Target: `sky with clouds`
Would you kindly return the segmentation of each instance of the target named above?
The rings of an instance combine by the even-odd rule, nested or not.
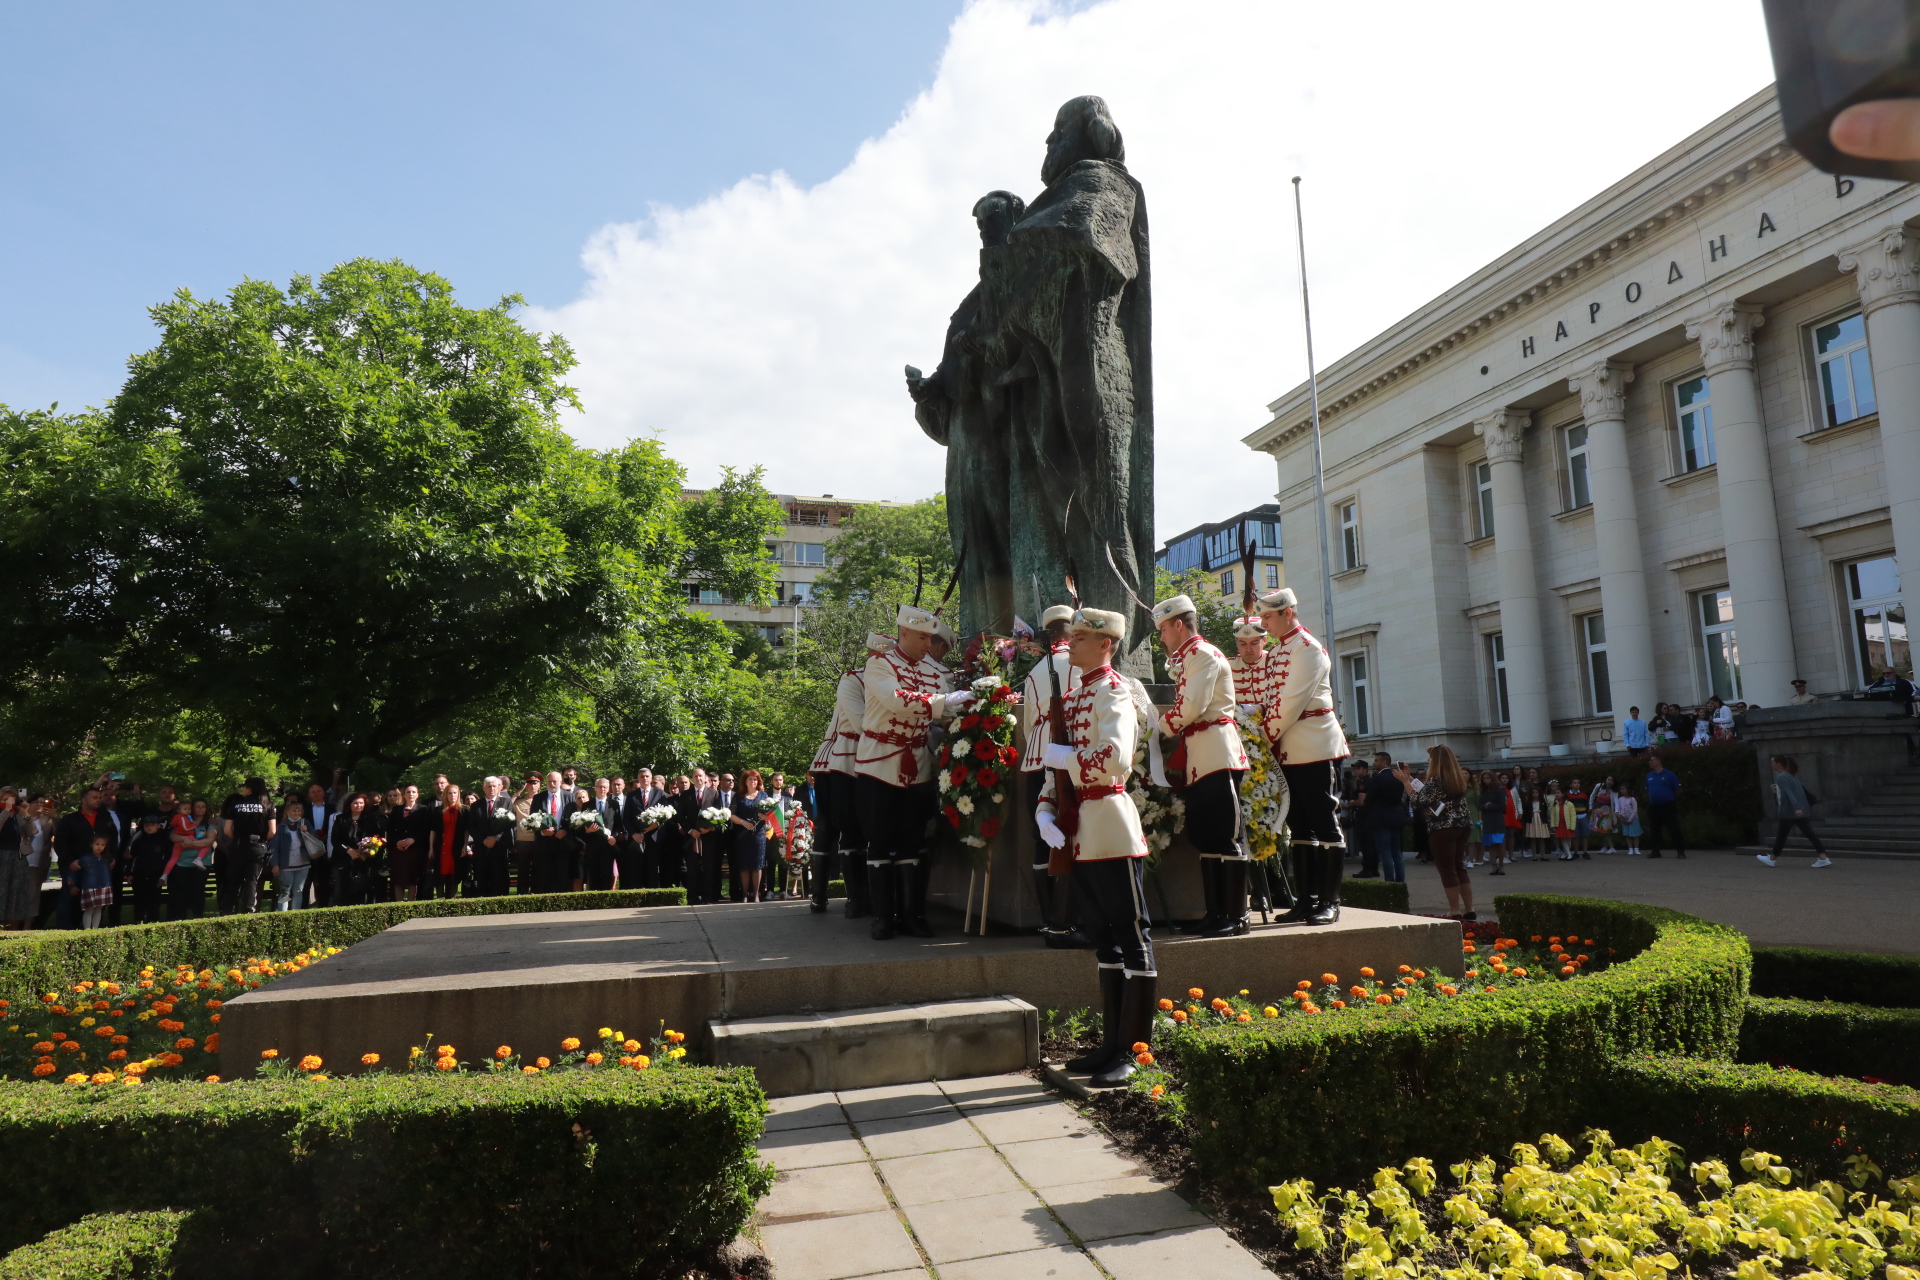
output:
[[[999,186],[1033,197],[1045,138],[1057,105],[1080,92],[1104,95],[1125,135],[1129,168],[1145,184],[1152,228],[1159,536],[1272,499],[1272,465],[1237,442],[1265,419],[1264,404],[1306,376],[1289,178],[1303,176],[1318,351],[1324,365],[1771,81],[1758,4],[1701,0],[1621,0],[1604,10],[1503,0],[1444,6],[1396,2],[1362,8],[1241,0],[1112,0],[1067,11],[1033,0],[976,0],[954,21],[934,79],[836,175],[807,186],[776,172],[752,175],[699,203],[659,205],[597,231],[582,254],[589,279],[577,300],[531,314],[575,343],[585,412],[572,426],[582,440],[605,445],[654,430],[702,482],[725,466],[763,462],[777,490],[865,498],[913,499],[941,486],[943,454],[914,426],[901,368],[937,364],[946,317],[976,276],[973,200]]]
[[[912,500],[940,487],[943,455],[914,425],[901,368],[937,364],[946,318],[975,275],[974,199],[994,187],[1035,195],[1044,137],[1060,102],[1086,92],[1108,99],[1147,194],[1153,240],[1160,536],[1271,498],[1272,464],[1237,443],[1304,374],[1289,177],[1304,177],[1318,349],[1323,366],[1768,83],[1771,74],[1756,0],[1619,0],[1603,8],[1513,0],[1318,6],[1294,0],[844,0],[799,6],[779,0],[591,0],[535,10],[509,0],[320,0],[296,7],[200,0],[151,11],[16,6],[0,15],[0,297],[0,403],[76,407],[114,394],[128,353],[152,344],[144,308],[182,287],[217,296],[246,276],[283,281],[357,255],[401,258],[448,275],[470,305],[524,292],[529,322],[565,333],[580,354],[578,438],[599,447],[654,433],[702,485],[728,466],[764,465],[776,491]]]

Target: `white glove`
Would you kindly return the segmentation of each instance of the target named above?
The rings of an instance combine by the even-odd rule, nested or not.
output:
[[[1050,770],[1072,770],[1077,768],[1078,763],[1076,754],[1069,744],[1051,743],[1044,750],[1042,760],[1043,767]]]
[[[1063,848],[1067,841],[1066,835],[1059,827],[1052,813],[1043,810],[1036,813],[1036,823],[1043,840],[1050,848],[1057,849]]]
[[[961,691],[947,695],[945,701],[947,708],[951,711],[962,711],[976,700],[976,695],[968,691]]]

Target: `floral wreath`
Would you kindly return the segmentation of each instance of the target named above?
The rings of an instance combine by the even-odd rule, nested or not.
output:
[[[1236,708],[1236,721],[1243,739],[1248,760],[1248,769],[1242,784],[1240,797],[1241,819],[1253,858],[1262,862],[1282,851],[1289,843],[1285,822],[1290,802],[1288,788],[1265,734],[1261,713],[1242,704]]]
[[[1006,783],[1020,756],[1012,744],[1016,694],[999,673],[992,673],[975,679],[970,686],[977,700],[955,723],[952,735],[939,747],[938,764],[943,816],[966,846],[983,848],[1002,831],[1002,811],[1008,795]]]

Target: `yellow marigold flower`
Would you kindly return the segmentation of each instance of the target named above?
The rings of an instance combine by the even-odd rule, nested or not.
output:
[[[436,1058],[435,1064],[435,1068],[442,1071],[452,1071],[458,1069],[458,1063],[451,1057]]]
[[[1264,1016],[1270,1019],[1279,1017],[1279,1010],[1273,1006],[1266,1006],[1263,1010]]]
[[[443,1058],[451,1057],[456,1053],[455,1046],[444,1044],[436,1047],[436,1056]]]
[[[299,1069],[308,1072],[317,1071],[323,1064],[321,1056],[309,1054],[302,1057],[299,1063]]]
[[[591,1052],[586,1055],[585,1060],[589,1065],[598,1066],[604,1061],[604,1055],[598,1052]]]
[[[496,1048],[494,1055],[498,1060],[504,1060],[513,1055],[510,1046],[502,1044]]]
[[[603,1027],[598,1030],[598,1035],[602,1040],[613,1038],[615,1034],[611,1028]]]
[[[216,1074],[205,1077],[205,1082],[212,1084],[220,1083],[221,1077]]]
[[[96,1084],[106,1084],[113,1083],[117,1077],[111,1072],[100,1072],[90,1076],[90,1082]]]
[[[684,1058],[686,1054],[686,1049],[679,1047],[671,1049],[669,1056],[675,1059]]]
[[[94,1026],[97,1020],[92,1017],[82,1018],[79,1025],[86,1027]]]
[[[635,1040],[628,1039],[623,1042],[621,1047],[629,1054],[638,1052],[642,1046]]]
[[[541,1069],[545,1069],[552,1065],[550,1060],[543,1056],[536,1058],[535,1065]]]
[[[378,1065],[381,1056],[377,1053],[369,1053],[362,1055],[360,1060],[363,1065],[371,1066]]]
[[[277,1049],[266,1049],[261,1052],[261,1058],[267,1060],[277,1059],[279,1055]]]
[[[540,1068],[533,1066],[523,1066],[521,1070],[523,1074],[530,1075],[539,1074]]]
[[[579,1039],[574,1037],[568,1037],[562,1040],[561,1045],[563,1051],[570,1052],[578,1049],[581,1043]]]
[[[644,1070],[649,1068],[651,1064],[651,1059],[646,1055],[642,1054],[634,1056],[631,1060],[631,1066],[637,1070]]]

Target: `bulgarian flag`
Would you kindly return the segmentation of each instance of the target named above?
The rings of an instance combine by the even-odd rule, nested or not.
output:
[[[781,809],[776,808],[768,811],[766,816],[769,826],[774,837],[782,840],[786,839],[788,833]]]

